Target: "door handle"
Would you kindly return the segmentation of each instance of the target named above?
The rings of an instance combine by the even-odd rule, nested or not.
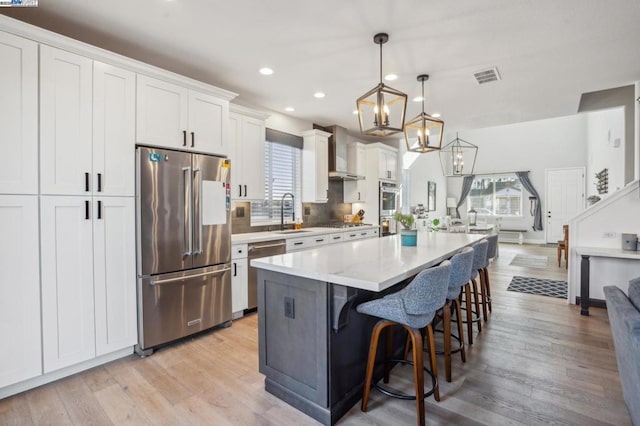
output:
[[[195,145],[195,139],[194,132],[190,132],[191,134],[191,147],[194,147]]]
[[[234,262],[234,270],[233,275],[234,277],[237,276],[237,263]]]
[[[90,219],[90,204],[89,200],[85,200],[85,219],[88,220]]]
[[[97,190],[98,192],[102,192],[102,173],[98,173],[97,176],[97,184],[98,188]]]
[[[182,281],[193,278],[197,278],[221,273],[226,272],[231,270],[230,266],[218,270],[207,272],[179,277],[166,279],[162,280],[158,280],[150,281],[149,285],[153,286],[180,281]]]
[[[196,172],[198,175],[198,222],[197,226],[198,230],[198,250],[193,252],[193,254],[202,254],[203,250],[202,249],[202,228],[203,230],[202,215],[203,210],[202,203],[202,172],[201,168],[193,168],[193,175],[195,179]]]
[[[192,169],[191,167],[184,167],[182,168],[184,183],[183,191],[184,201],[184,206],[183,211],[184,213],[183,236],[186,243],[185,251],[183,253],[184,256],[188,256],[192,254],[192,248],[193,240],[191,218],[191,201],[192,183],[191,179]]]
[[[239,184],[238,187],[239,185],[239,197],[243,196],[242,195],[242,185]]]
[[[183,146],[186,146],[187,145],[186,138],[186,130],[181,131],[183,132]]]
[[[97,219],[102,219],[102,201],[98,200],[97,203]]]
[[[90,175],[87,171],[85,174],[85,192],[89,192],[90,190]]]
[[[247,186],[245,183],[244,188],[244,196],[247,197]]]

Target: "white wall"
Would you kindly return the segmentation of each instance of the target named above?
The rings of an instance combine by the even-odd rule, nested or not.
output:
[[[430,152],[432,153],[420,154],[407,153],[406,156],[417,156],[407,171],[408,177],[405,183],[406,187],[404,193],[408,195],[409,206],[417,206],[417,204],[422,204],[427,208],[428,204],[427,200],[428,192],[427,182],[431,181],[436,183],[436,211],[429,211],[429,219],[437,218],[442,219],[446,214],[447,181],[442,172],[438,152]],[[401,161],[403,156],[401,153]]]
[[[587,123],[587,131],[588,161],[586,169],[586,196],[597,195],[603,198],[624,187],[625,153],[625,136],[624,107],[586,113]],[[605,168],[609,169],[608,194],[597,194],[595,174]]]
[[[545,212],[545,168],[585,167],[587,159],[586,115],[574,115],[570,116],[459,132],[461,138],[478,146],[478,153],[473,174],[524,171],[528,170],[532,183],[542,199],[542,211]],[[528,195],[525,190],[523,205],[523,218],[504,218],[502,224],[503,229],[514,228],[531,229],[525,235],[525,242],[540,243],[545,241],[545,231],[532,231],[533,218],[529,213]],[[462,178],[447,178],[448,195],[459,200]],[[461,216],[466,217],[467,207],[466,203],[460,209]],[[449,135],[448,141],[453,139],[455,135]]]
[[[265,111],[271,115],[265,122],[267,128],[268,128],[299,136],[301,136],[302,132],[313,129],[313,123],[273,111],[269,110]]]

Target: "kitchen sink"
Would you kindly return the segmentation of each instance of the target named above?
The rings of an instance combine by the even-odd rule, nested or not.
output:
[[[281,234],[295,234],[299,233],[310,232],[309,230],[285,230],[281,231],[274,231],[274,233]]]

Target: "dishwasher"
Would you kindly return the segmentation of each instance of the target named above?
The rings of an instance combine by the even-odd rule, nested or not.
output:
[[[257,269],[251,266],[251,260],[253,259],[277,255],[286,253],[286,240],[272,240],[258,243],[252,243],[248,245],[248,258],[249,262],[248,275],[248,309],[251,310],[257,308]]]

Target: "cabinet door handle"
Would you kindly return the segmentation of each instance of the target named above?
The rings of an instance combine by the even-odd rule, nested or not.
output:
[[[98,172],[97,177],[98,192],[102,192],[102,174]]]
[[[360,202],[361,197],[360,192],[358,192],[358,199]]]
[[[245,183],[244,188],[244,196],[247,197],[247,186]]]
[[[324,242],[324,239],[316,239],[315,242],[317,243]]]
[[[186,130],[183,130],[183,146],[186,146],[187,145],[186,136],[186,132],[187,134]]]
[[[102,201],[98,200],[97,203],[97,219],[102,219]]]
[[[191,136],[191,147],[194,147],[195,145],[195,137],[194,132],[190,132]]]
[[[238,185],[239,187],[239,197],[243,196],[242,195],[242,185]]]
[[[237,276],[237,263],[234,262],[234,270],[233,275],[234,277]]]
[[[90,214],[89,210],[90,208],[90,204],[89,200],[85,200],[85,219],[88,220],[90,219]]]
[[[85,192],[89,192],[90,190],[90,173],[86,172],[85,175]]]
[[[304,242],[294,242],[294,245],[300,245],[304,244]]]

